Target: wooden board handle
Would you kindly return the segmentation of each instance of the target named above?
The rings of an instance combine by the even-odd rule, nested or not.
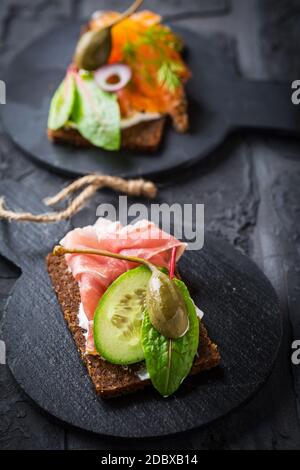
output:
[[[235,87],[236,95],[234,101],[227,103],[234,108],[230,110],[232,116],[235,116],[233,124],[235,128],[250,128],[263,131],[272,131],[281,134],[290,134],[300,137],[300,105],[297,106],[292,103],[292,92],[291,83],[288,82],[284,83],[253,81],[242,80],[237,82]]]

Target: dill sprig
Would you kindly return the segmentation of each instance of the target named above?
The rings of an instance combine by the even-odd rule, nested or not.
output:
[[[177,62],[169,60],[164,62],[159,69],[157,73],[157,77],[158,81],[161,86],[165,86],[171,92],[173,92],[180,86],[181,82],[179,73],[183,71],[183,65]]]
[[[148,66],[155,65],[157,69],[156,77],[159,84],[165,87],[172,93],[179,87],[181,83],[180,74],[184,71],[184,67],[182,63],[170,58],[170,56],[167,51],[171,49],[176,52],[181,52],[183,44],[182,41],[167,28],[163,26],[158,27],[156,25],[149,27],[144,33],[138,32],[139,37],[135,42],[128,40],[125,43],[123,47],[123,57],[126,62],[134,66],[137,60],[138,51],[141,46],[146,45],[154,49],[157,54],[157,59],[143,57],[143,61],[144,67],[140,70],[145,79],[149,83],[153,82],[153,78],[149,72]]]
[[[124,59],[125,57],[127,61],[131,62],[136,60],[137,50],[137,49],[133,42],[132,42],[128,40],[124,45],[123,48],[123,53]]]

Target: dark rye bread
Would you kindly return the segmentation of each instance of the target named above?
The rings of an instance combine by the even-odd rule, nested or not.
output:
[[[129,150],[152,152],[157,150],[162,140],[166,119],[167,118],[163,117],[152,121],[143,122],[129,128],[122,130],[121,134],[122,144],[122,148]],[[93,147],[93,145],[80,134],[76,129],[68,128],[65,128],[54,131],[48,128],[48,137],[52,142],[60,144],[67,144],[79,147]]]
[[[151,383],[150,380],[142,381],[135,373],[144,367],[143,363],[138,364],[125,368],[121,366],[111,364],[97,356],[85,355],[85,345],[84,330],[78,326],[78,314],[80,302],[80,294],[77,282],[69,271],[64,257],[56,257],[51,254],[47,258],[47,268],[65,319],[70,330],[73,336],[78,350],[82,358],[85,363],[89,374],[98,394],[103,398],[109,398],[134,392],[143,388]],[[191,371],[191,375],[197,374],[202,371],[210,369],[218,365],[220,361],[220,356],[216,345],[212,343],[202,322],[201,321],[200,334],[200,342],[198,352]]]

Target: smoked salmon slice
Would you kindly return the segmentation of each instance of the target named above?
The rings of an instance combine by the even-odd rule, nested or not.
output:
[[[187,108],[185,97],[184,86],[191,76],[190,71],[182,58],[182,41],[173,33],[169,27],[161,23],[161,17],[153,12],[145,10],[133,15],[112,27],[112,51],[108,62],[111,64],[124,63],[131,67],[132,79],[127,86],[117,93],[122,117],[127,119],[137,113],[150,113],[169,114],[173,120],[176,129],[180,132],[184,132],[188,129]],[[98,12],[89,23],[89,29],[98,29],[113,23],[121,14],[109,10],[108,12]]]

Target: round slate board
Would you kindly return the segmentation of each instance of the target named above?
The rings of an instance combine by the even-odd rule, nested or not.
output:
[[[227,75],[226,67],[220,66],[220,59],[213,48],[208,46],[208,42],[185,30],[179,30],[188,46],[188,62],[193,71],[194,77],[189,84],[188,91],[190,102],[191,131],[183,136],[175,132],[170,124],[165,134],[163,143],[159,151],[155,153],[130,152],[122,150],[118,152],[108,152],[97,148],[81,149],[49,143],[46,132],[50,101],[56,88],[63,78],[74,51],[81,25],[73,23],[54,30],[36,41],[17,56],[10,66],[5,77],[7,85],[7,104],[3,110],[3,120],[5,128],[15,143],[28,153],[38,163],[72,176],[100,172],[105,174],[120,175],[128,177],[157,174],[188,163],[200,154],[206,155],[225,135],[224,122],[220,122],[215,110],[215,99],[211,74],[206,73],[208,63],[216,77]],[[221,89],[216,85],[216,90]]]
[[[204,322],[212,339],[218,344],[222,359],[221,365],[216,369],[188,379],[176,394],[168,399],[161,398],[151,387],[137,394],[105,401],[97,397],[65,323],[47,274],[44,257],[69,228],[67,223],[45,226],[1,222],[0,253],[21,267],[22,274],[15,287],[7,309],[4,324],[4,337],[7,347],[8,364],[17,381],[29,396],[42,408],[63,421],[84,429],[105,435],[128,437],[140,437],[159,436],[184,431],[206,424],[235,408],[251,396],[264,382],[270,373],[277,354],[281,338],[281,316],[276,295],[268,280],[250,260],[235,250],[228,244],[207,235],[204,249],[198,252],[187,252],[180,263],[180,272],[190,288],[194,300],[205,312]],[[9,181],[1,189],[13,209],[24,209],[27,203],[16,184]],[[43,208],[40,203],[31,201],[31,209],[39,213]]]
[[[176,28],[187,45],[186,59],[193,75],[187,87],[191,128],[187,134],[177,134],[169,124],[160,149],[155,154],[120,151],[121,152],[107,152],[97,148],[82,149],[49,143],[46,133],[48,112],[51,99],[56,88],[63,78],[74,51],[81,25],[72,23],[60,27],[48,33],[29,46],[14,59],[4,77],[7,87],[7,105],[0,108],[5,129],[17,145],[39,164],[69,176],[76,176],[95,172],[129,177],[142,176],[152,177],[168,175],[171,170],[186,167],[204,158],[219,145],[230,132],[241,127],[289,131],[299,134],[300,111],[286,98],[290,92],[290,83],[286,86],[270,83],[250,82],[241,78],[227,61],[222,50],[214,47],[208,39],[183,29]]]

